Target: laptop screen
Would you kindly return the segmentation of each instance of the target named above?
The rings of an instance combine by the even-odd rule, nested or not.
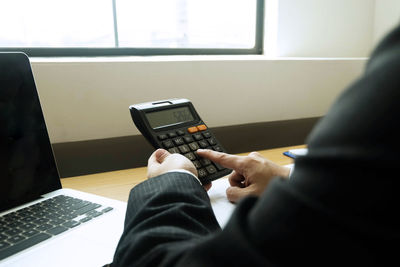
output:
[[[43,194],[61,188],[60,181],[54,157],[38,96],[31,69],[30,63],[26,55],[22,53],[0,53],[0,211],[10,208],[37,198]]]

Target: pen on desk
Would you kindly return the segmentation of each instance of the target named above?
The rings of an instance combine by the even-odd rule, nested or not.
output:
[[[298,156],[306,155],[308,151],[307,148],[301,148],[297,149],[294,149],[283,152],[283,155],[287,156],[294,159]]]
[[[287,156],[294,159],[296,158],[296,155],[290,152],[291,151],[286,151],[282,153],[284,154],[283,155]]]

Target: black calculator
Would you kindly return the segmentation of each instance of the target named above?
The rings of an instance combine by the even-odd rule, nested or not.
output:
[[[132,119],[137,128],[150,143],[156,148],[163,148],[167,150],[171,153],[178,153],[183,155],[192,161],[198,172],[198,176],[202,184],[206,184],[216,179],[228,174],[232,171],[223,167],[197,155],[196,150],[200,148],[205,149],[209,149],[225,153],[224,149],[204,122],[197,113],[192,103],[186,99],[169,99],[167,100],[137,104],[129,106]]]

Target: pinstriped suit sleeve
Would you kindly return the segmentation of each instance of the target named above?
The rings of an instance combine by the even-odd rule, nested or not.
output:
[[[113,266],[151,266],[170,265],[177,261],[184,252],[210,233],[221,230],[212,209],[209,198],[205,190],[194,177],[188,174],[179,172],[171,172],[148,180],[138,185],[131,190],[125,220],[125,229],[115,253]]]
[[[325,266],[400,266],[398,254],[400,239],[400,222],[398,215],[400,180],[398,176],[400,142],[398,126],[400,115],[400,26],[379,45],[367,67],[365,75],[343,92],[332,108],[317,125],[308,139],[308,154],[296,159],[296,167],[290,180],[274,179],[260,198],[248,197],[239,203],[226,226],[220,231],[206,192],[192,176],[182,173],[169,173],[146,181],[132,190],[129,201],[124,232],[116,252],[113,265],[120,266]]]

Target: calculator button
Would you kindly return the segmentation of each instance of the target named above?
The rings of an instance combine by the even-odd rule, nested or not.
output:
[[[213,145],[217,145],[217,143],[215,139],[213,138],[211,138],[206,141],[208,141],[210,145],[215,146]]]
[[[180,146],[178,145],[183,145],[184,143],[184,142],[183,138],[179,137],[175,138],[174,137],[173,142],[176,144],[174,145]]]
[[[181,153],[184,154],[190,152],[190,148],[186,145],[183,145],[178,147]]]
[[[208,132],[204,132],[201,134],[205,137],[203,138],[210,138],[211,137],[211,133],[207,131]]]
[[[199,145],[195,142],[193,142],[189,144],[189,146],[192,151],[197,151],[195,150],[199,149]]]
[[[217,172],[217,169],[212,165],[210,165],[206,167],[206,169],[208,172],[208,173],[212,174]]]
[[[176,153],[180,153],[179,149],[176,147],[172,147],[174,148],[171,148],[168,150],[171,154]]]
[[[201,159],[200,160],[200,161],[203,166],[206,166],[211,164],[211,161],[208,159],[203,158]]]
[[[169,148],[175,147],[174,146],[174,145],[172,141],[170,140],[166,140],[168,141],[163,141],[162,143],[164,147],[168,149]]]
[[[189,159],[189,160],[193,161],[197,159],[195,155],[191,152],[185,154],[183,155]]]
[[[169,138],[173,138],[177,136],[175,132],[172,132],[168,133]]]
[[[166,139],[169,137],[165,134],[161,134],[157,136],[160,141],[161,139],[161,141]]]
[[[185,135],[185,131],[181,130],[177,130],[177,134],[180,136]]]
[[[199,168],[198,173],[199,178],[203,178],[207,176],[207,173],[206,169],[200,169]]]
[[[203,124],[202,125],[198,125],[197,128],[199,131],[203,131],[207,129],[207,126]]]
[[[191,127],[187,129],[189,133],[194,133],[198,131],[197,127]]]
[[[204,140],[202,140],[198,142],[199,146],[204,149],[204,148],[208,147],[208,142]]]
[[[202,167],[202,166],[200,162],[201,161],[196,160],[194,161],[193,162],[193,163],[197,170],[198,169]]]
[[[226,169],[222,166],[218,164],[214,163],[218,171],[219,171]]]
[[[200,134],[195,134],[193,135],[192,135],[194,139],[198,141],[198,140],[202,140],[203,138],[204,137]]]
[[[223,151],[221,147],[217,145],[218,146],[213,146],[213,150],[220,152],[222,152]]]
[[[190,136],[184,136],[183,138],[186,143],[190,143],[194,141],[192,137]]]

